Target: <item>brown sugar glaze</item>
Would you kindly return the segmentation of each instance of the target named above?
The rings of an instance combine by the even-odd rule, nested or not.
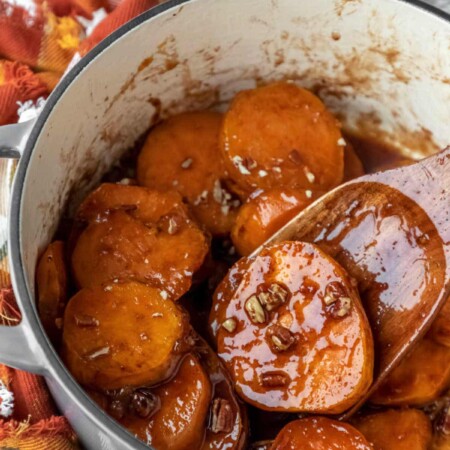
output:
[[[346,134],[345,138],[353,147],[357,155],[360,159],[367,174],[388,168],[392,168],[400,166],[406,163],[413,163],[413,160],[400,154],[399,151],[391,146],[385,144],[382,139],[378,140],[353,134]]]

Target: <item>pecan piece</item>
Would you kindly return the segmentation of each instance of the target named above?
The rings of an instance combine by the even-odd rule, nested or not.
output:
[[[257,296],[253,295],[247,300],[245,304],[245,308],[250,318],[253,323],[258,323],[263,324],[266,320],[265,312]]]
[[[230,433],[233,429],[234,421],[233,412],[230,404],[228,400],[221,398],[215,398],[212,405],[211,416],[210,431],[216,434],[219,433]]]
[[[338,282],[332,282],[327,285],[325,292],[324,301],[327,306],[332,306],[331,313],[333,317],[337,318],[337,317],[341,318],[346,316],[350,313],[351,309],[352,303],[351,299],[347,290],[342,283]]]
[[[148,418],[156,408],[158,401],[157,397],[151,392],[147,389],[142,389],[135,391],[131,398],[130,407],[135,414],[136,415],[141,418]]]
[[[280,325],[274,325],[269,328],[268,332],[268,336],[272,347],[275,351],[280,352],[288,350],[296,341],[295,337],[290,331],[290,330]]]
[[[222,324],[222,327],[231,333],[235,331],[237,324],[235,319],[232,318],[228,318],[230,319],[226,319]]]
[[[281,285],[277,283],[272,283],[266,291],[261,292],[258,296],[259,301],[265,308],[269,312],[273,310],[279,306],[287,301],[289,295],[289,291]]]
[[[266,387],[283,387],[287,386],[290,382],[290,377],[286,373],[277,371],[271,372],[266,372],[261,375],[261,384]]]
[[[351,308],[351,299],[348,297],[343,297],[341,298],[340,298],[337,304],[337,306],[333,311],[333,316],[336,317],[343,317],[347,316],[350,312]]]
[[[350,297],[346,289],[340,282],[335,281],[330,283],[326,286],[324,300],[325,304],[328,306],[334,303],[343,297]]]

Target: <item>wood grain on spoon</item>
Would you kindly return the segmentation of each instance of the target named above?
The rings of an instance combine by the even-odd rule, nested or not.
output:
[[[436,155],[410,166],[364,176],[343,185],[328,193],[303,211],[267,241],[264,245],[271,244],[286,240],[298,240],[315,243],[334,258],[357,280],[362,299],[373,330],[377,363],[375,369],[373,385],[366,395],[346,416],[354,412],[372,393],[426,331],[449,294],[450,260],[450,147]]]

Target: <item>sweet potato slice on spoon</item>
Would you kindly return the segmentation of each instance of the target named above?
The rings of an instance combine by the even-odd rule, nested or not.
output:
[[[277,245],[264,248],[256,257],[241,260],[237,266],[243,270],[238,281],[233,269],[216,291],[210,319],[217,342],[218,354],[225,363],[231,374],[238,394],[247,402],[262,409],[273,411],[328,413],[340,413],[352,406],[366,393],[372,381],[373,359],[373,345],[371,331],[357,292],[346,272],[334,261],[314,245],[297,242],[284,242]]]
[[[395,367],[425,334],[449,295],[450,281],[450,250],[447,244],[450,240],[450,210],[442,207],[450,195],[450,148],[414,165],[364,176],[349,182],[324,195],[321,199],[304,210],[287,225],[273,236],[265,245],[291,240],[313,242],[339,262],[358,283],[358,288],[373,331],[378,363],[376,369],[373,386],[367,395],[372,394]]]

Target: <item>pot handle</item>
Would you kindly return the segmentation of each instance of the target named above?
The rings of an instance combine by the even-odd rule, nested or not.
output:
[[[8,234],[7,225],[7,219],[9,215],[9,208],[12,182],[17,164],[17,159],[21,156],[35,120],[31,120],[22,123],[0,127],[0,289],[8,289],[11,283],[9,272],[7,238]],[[0,325],[0,362],[9,366],[37,373],[43,373],[44,354],[35,341],[30,331],[30,327],[26,318],[22,317],[20,324],[18,319],[9,320],[9,325]],[[2,308],[0,308],[0,314],[2,314]]]

